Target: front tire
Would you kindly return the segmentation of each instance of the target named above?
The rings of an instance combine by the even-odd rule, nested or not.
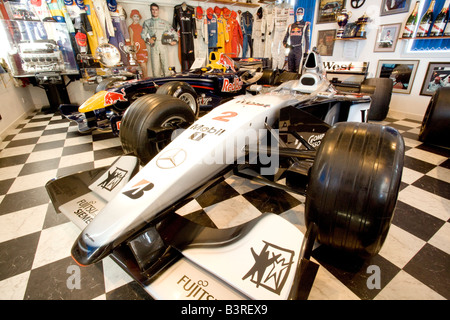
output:
[[[172,81],[163,84],[157,89],[156,94],[160,94],[169,95],[173,97],[177,98],[187,103],[197,118],[199,111],[199,107],[197,101],[197,94],[195,90],[188,84],[184,82],[178,81]]]
[[[139,98],[131,104],[124,114],[121,123],[121,127],[119,135],[124,152],[133,154],[139,158],[140,162],[144,165],[148,162],[165,147],[169,143],[158,143],[151,141],[148,137],[148,129],[169,126],[172,124],[187,122],[192,124],[195,120],[195,116],[189,106],[179,99],[163,95],[150,94]]]
[[[324,245],[331,247],[340,251],[365,258],[377,254],[385,241],[391,222],[398,194],[402,173],[404,153],[404,142],[398,131],[392,128],[368,123],[338,123],[328,131],[321,143],[312,169],[306,197],[305,214],[307,225],[312,222],[316,223],[318,227],[318,241]]]

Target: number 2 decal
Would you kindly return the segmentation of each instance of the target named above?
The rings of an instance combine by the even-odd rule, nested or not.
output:
[[[228,122],[229,120],[228,118],[236,117],[238,114],[239,113],[228,111],[226,112],[221,112],[222,116],[214,117],[213,120],[223,121],[224,122]]]

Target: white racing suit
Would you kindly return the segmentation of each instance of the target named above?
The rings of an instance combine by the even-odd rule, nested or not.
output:
[[[150,57],[153,77],[167,76],[169,75],[168,64],[168,51],[167,46],[162,44],[161,40],[163,35],[166,31],[170,32],[170,31],[174,34],[175,38],[174,40],[178,40],[178,36],[172,27],[170,23],[160,18],[153,18],[145,20],[143,24],[143,28],[141,34],[142,39],[148,43],[150,38],[156,39],[153,45],[150,45]]]
[[[272,55],[272,69],[283,69],[285,62],[285,49],[282,43],[285,35],[289,16],[289,8],[287,7],[275,6],[273,10],[273,16],[274,30],[273,34],[271,51]]]

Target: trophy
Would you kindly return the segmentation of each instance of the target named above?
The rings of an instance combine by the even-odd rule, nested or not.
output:
[[[366,33],[365,26],[369,21],[369,17],[368,17],[365,12],[364,15],[357,20],[356,24],[358,25],[358,29],[356,33],[355,37],[359,37],[364,38],[366,37]]]
[[[336,38],[340,39],[343,38],[344,30],[347,23],[352,14],[351,12],[348,12],[345,8],[340,11],[336,13],[336,20],[338,24],[339,27]]]

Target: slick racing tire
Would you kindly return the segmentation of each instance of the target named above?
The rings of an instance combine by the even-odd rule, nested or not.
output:
[[[393,87],[393,81],[388,78],[370,78],[363,81],[362,88],[364,88],[364,86],[373,87],[375,88],[373,92],[369,92],[372,100],[368,115],[368,120],[380,121],[384,120],[387,116],[389,109],[389,105],[391,100]]]
[[[124,152],[133,154],[139,158],[140,162],[144,165],[147,163],[167,145],[170,141],[156,143],[148,138],[148,128],[154,128],[163,127],[183,122],[193,123],[195,119],[193,112],[187,104],[179,99],[163,95],[151,94],[139,98],[134,102],[130,106],[123,115],[119,136]]]
[[[318,226],[318,241],[322,244],[344,253],[365,258],[372,256],[378,253],[384,242],[390,226],[398,194],[402,174],[404,153],[404,140],[396,129],[375,124],[346,122],[337,124],[328,130],[319,148],[311,172],[309,183],[306,194],[305,213],[305,220],[308,225],[313,222]]]
[[[444,87],[438,89],[431,98],[422,122],[419,134],[419,140],[423,142],[447,148],[450,148],[450,141],[447,135],[448,129],[450,125],[450,87]]]
[[[169,95],[179,99],[187,103],[194,113],[197,118],[199,111],[199,107],[197,101],[197,94],[195,90],[188,84],[184,82],[178,81],[171,81],[173,82],[168,82],[162,85],[157,89],[156,94],[160,94]]]

